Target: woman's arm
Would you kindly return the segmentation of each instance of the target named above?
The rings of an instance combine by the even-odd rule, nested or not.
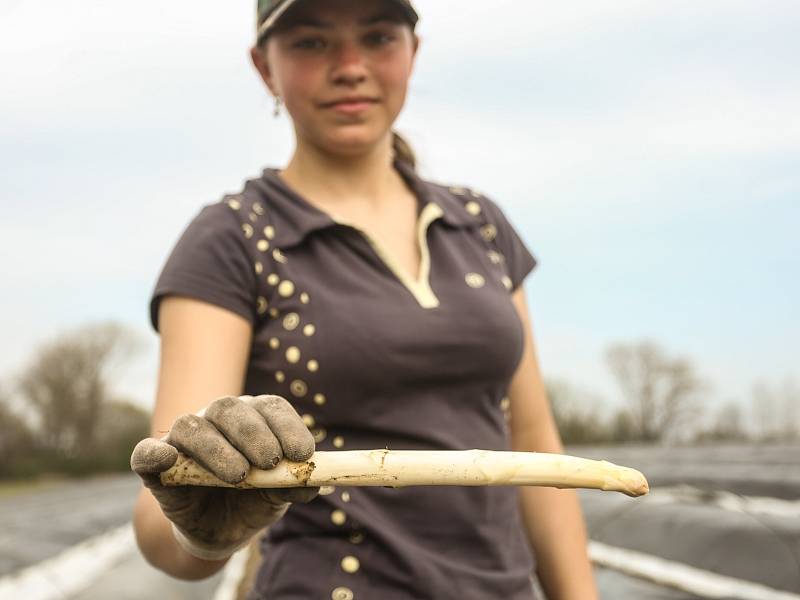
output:
[[[538,577],[549,600],[595,600],[599,597],[587,551],[587,532],[576,491],[545,487],[520,487],[522,514],[530,543],[536,555]],[[511,402],[511,441],[513,450],[555,453],[563,453],[563,446],[546,395],[536,356],[530,319],[524,292],[521,286],[513,294],[513,301],[524,327],[525,345],[521,362],[512,380],[509,394]]]
[[[252,333],[250,325],[245,319],[232,312],[200,301],[169,295],[160,304],[158,321],[161,337],[160,368],[151,435],[157,438],[163,437],[179,415],[195,413],[215,399],[228,395],[237,396],[242,392]],[[211,576],[222,568],[228,560],[207,561],[196,558],[181,548],[175,539],[170,522],[164,515],[148,488],[142,488],[134,510],[134,526],[139,547],[149,563],[175,577],[183,579],[201,579]]]

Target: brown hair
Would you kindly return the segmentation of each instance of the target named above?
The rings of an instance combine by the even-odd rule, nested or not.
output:
[[[393,130],[392,133],[392,146],[395,156],[397,159],[406,163],[416,170],[416,157],[410,145],[398,132]]]

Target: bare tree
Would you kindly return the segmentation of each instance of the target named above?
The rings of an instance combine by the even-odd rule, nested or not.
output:
[[[630,408],[634,427],[641,441],[653,442],[662,440],[673,435],[681,424],[700,413],[695,401],[697,395],[704,387],[693,366],[686,358],[670,357],[656,344],[647,340],[634,343],[612,345],[606,352],[607,361]]]
[[[0,388],[0,476],[7,475],[7,471],[18,458],[30,452],[34,445],[33,435],[25,421],[12,409],[9,395],[5,389]]]
[[[119,371],[140,347],[138,339],[130,331],[114,322],[89,325],[63,335],[39,348],[19,379],[20,392],[38,417],[43,445],[51,449],[72,453],[80,449],[90,451],[94,446],[97,434],[97,426],[103,404],[112,399],[112,390],[115,378]]]

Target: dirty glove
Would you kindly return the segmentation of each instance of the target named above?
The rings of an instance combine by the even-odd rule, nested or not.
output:
[[[169,487],[161,485],[160,474],[176,462],[179,451],[192,458],[227,483],[236,484],[246,477],[252,465],[261,469],[273,469],[283,457],[293,461],[305,461],[313,455],[315,448],[313,436],[289,402],[280,396],[264,395],[219,398],[206,408],[203,415],[183,415],[176,420],[166,437],[161,439],[148,438],[138,443],[131,456],[131,466],[159,503],[164,515],[171,521],[176,539],[185,550],[196,557],[207,560],[222,560],[245,546],[255,534],[279,520],[293,502],[308,502],[318,495],[319,487],[275,489],[240,489],[191,486]]]

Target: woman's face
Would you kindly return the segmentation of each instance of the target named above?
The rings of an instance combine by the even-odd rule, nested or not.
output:
[[[280,18],[278,25],[261,47],[253,49],[253,61],[272,93],[280,96],[293,121],[298,138],[333,153],[355,155],[366,151],[385,139],[403,106],[419,41],[397,6],[385,0],[306,0],[297,3]],[[353,96],[370,98],[370,102],[355,106],[333,106],[333,102]]]

